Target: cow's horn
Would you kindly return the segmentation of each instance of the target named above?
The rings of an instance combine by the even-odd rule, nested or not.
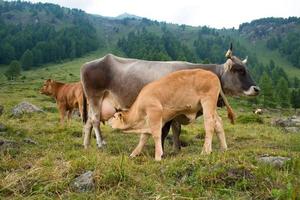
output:
[[[248,56],[246,56],[246,58],[242,61],[244,65],[245,63],[246,65],[248,58]]]
[[[230,47],[226,54],[225,53],[225,57],[230,59],[231,57],[232,59],[232,52],[233,46],[231,42]]]

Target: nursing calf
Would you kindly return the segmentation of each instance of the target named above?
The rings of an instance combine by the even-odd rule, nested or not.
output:
[[[126,132],[136,132],[141,134],[139,143],[130,156],[134,157],[140,153],[151,133],[155,143],[155,160],[161,160],[163,153],[161,138],[161,130],[165,123],[180,115],[185,115],[191,121],[195,120],[196,116],[199,111],[203,111],[205,131],[206,133],[202,154],[210,154],[212,150],[212,137],[215,130],[220,141],[222,150],[226,150],[227,146],[222,121],[217,112],[217,103],[219,94],[221,95],[227,108],[228,116],[233,124],[234,118],[234,114],[221,89],[221,85],[218,78],[214,73],[199,69],[194,70],[185,70],[174,72],[162,78],[147,85],[142,89],[137,98],[129,110],[115,113],[114,117],[109,120],[109,124],[115,129],[120,129]]]

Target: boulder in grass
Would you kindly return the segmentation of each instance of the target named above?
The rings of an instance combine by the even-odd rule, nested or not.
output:
[[[14,117],[18,117],[26,113],[45,112],[43,110],[36,106],[28,102],[24,101],[14,107],[12,110],[12,114]]]
[[[291,159],[287,157],[275,156],[263,156],[258,158],[258,161],[264,163],[269,164],[276,167],[283,167],[283,166],[286,162],[290,160]]]
[[[85,192],[93,190],[94,186],[93,172],[92,171],[88,171],[76,178],[75,179],[71,184],[72,189],[78,192]]]

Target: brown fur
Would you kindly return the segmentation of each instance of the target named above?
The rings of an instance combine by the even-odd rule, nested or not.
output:
[[[140,153],[147,139],[147,133],[151,133],[155,142],[155,160],[161,160],[162,153],[161,136],[161,130],[165,123],[173,119],[179,115],[184,115],[191,120],[189,121],[195,120],[197,112],[201,110],[203,111],[204,121],[206,133],[206,138],[202,153],[209,154],[212,150],[211,145],[213,132],[216,131],[221,143],[221,148],[226,151],[227,147],[222,122],[216,111],[218,98],[219,94],[221,94],[227,108],[228,116],[233,123],[234,119],[234,115],[232,110],[227,101],[225,96],[221,90],[221,85],[217,76],[211,72],[199,69],[194,70],[184,70],[172,73],[164,77],[145,86],[141,91],[131,108],[127,111],[120,112],[116,113],[109,123],[115,128],[121,129],[130,132],[135,132],[142,133],[139,144],[130,156],[134,157]]]
[[[60,112],[60,120],[63,125],[64,121],[64,118],[67,113],[68,115],[68,120],[69,120],[72,113],[73,109],[78,108],[81,116],[82,118],[82,114],[83,96],[83,91],[82,87],[81,82],[71,83],[62,83],[49,79],[44,82],[44,84],[40,91],[40,93],[55,98],[59,112]]]

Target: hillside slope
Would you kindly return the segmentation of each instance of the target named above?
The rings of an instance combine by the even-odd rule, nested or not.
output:
[[[195,27],[184,25],[169,24],[127,14],[116,18],[109,18],[96,15],[90,15],[81,10],[64,8],[53,4],[35,4],[23,2],[8,2],[0,1],[1,18],[0,23],[1,46],[3,57],[0,62],[8,64],[13,59],[19,60],[27,49],[33,51],[35,56],[38,49],[43,52],[43,48],[35,49],[34,48],[38,41],[60,42],[57,44],[65,46],[59,50],[55,50],[56,46],[50,48],[55,52],[59,52],[64,48],[68,49],[66,55],[61,56],[54,54],[51,58],[33,59],[33,64],[38,65],[49,62],[58,61],[65,58],[70,58],[79,57],[88,52],[97,48],[108,49],[118,49],[118,41],[128,37],[129,33],[134,33],[145,30],[161,38],[167,32],[172,35],[175,40],[188,48],[194,55],[196,61],[201,62],[205,60],[212,62],[221,62],[221,58],[227,47],[230,40],[236,43],[238,38],[241,38],[236,50],[238,55],[245,56],[245,54],[256,55],[258,62],[267,63],[272,59],[291,76],[299,76],[300,72],[290,55],[284,55],[285,50],[274,48],[270,49],[268,44],[272,38],[276,37],[284,41],[289,33],[296,33],[300,31],[299,18],[293,18],[284,19],[280,18],[270,18],[255,20],[253,22],[241,24],[239,30],[229,29],[222,29],[220,30],[207,27]],[[20,37],[19,34],[30,31],[21,28],[25,26],[43,25],[57,34],[64,29],[74,27],[73,32],[80,27],[84,23],[93,27],[81,27],[82,30],[89,29],[90,33],[95,29],[95,34],[90,36],[92,40],[83,40],[83,35],[78,35],[76,40],[71,39],[51,37],[40,39],[35,39],[36,43],[30,44],[24,43],[31,38],[38,38],[41,36]],[[197,50],[197,41],[201,40],[208,41],[205,45],[212,49],[219,47],[218,51],[213,51],[206,55],[201,55],[201,49]],[[15,55],[3,56],[13,51]],[[64,33],[69,37],[73,34]],[[295,52],[296,50],[290,48],[290,51]],[[18,43],[22,44],[20,49]],[[15,36],[18,39],[11,39]],[[87,43],[86,47],[81,47]]]

